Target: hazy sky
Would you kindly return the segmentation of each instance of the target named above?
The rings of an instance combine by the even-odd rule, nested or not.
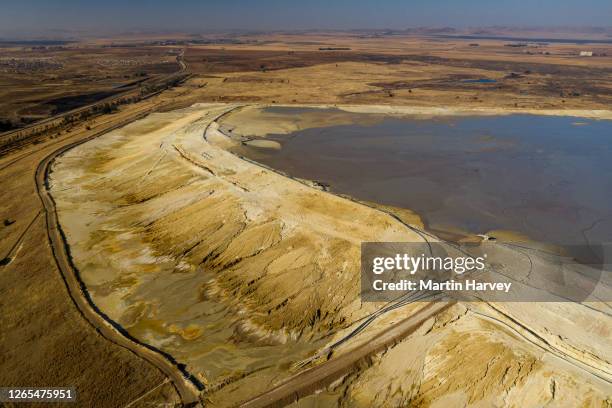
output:
[[[25,34],[57,29],[62,30],[111,31],[142,30],[171,30],[196,31],[238,29],[269,30],[273,29],[348,28],[392,28],[399,29],[417,26],[443,26],[536,25],[612,26],[612,0],[365,0],[165,0],[22,0],[16,1],[0,0],[0,33],[12,32]]]

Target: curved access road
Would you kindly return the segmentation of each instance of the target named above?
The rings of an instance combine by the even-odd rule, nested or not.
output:
[[[373,354],[379,352],[396,343],[416,330],[427,320],[454,305],[456,301],[429,303],[414,314],[373,338],[366,343],[346,352],[341,355],[322,364],[303,371],[299,373],[273,388],[239,405],[243,408],[270,407],[282,407],[313,393],[340,378],[353,368],[357,368],[362,361]]]
[[[54,159],[72,148],[117,128],[121,127],[150,113],[147,111],[86,138],[70,143],[56,150],[44,158],[39,164],[36,170],[35,177],[36,188],[45,212],[47,233],[52,252],[72,300],[85,319],[103,336],[114,343],[126,348],[155,366],[165,374],[172,382],[184,405],[189,407],[203,405],[200,396],[201,383],[186,371],[185,367],[177,362],[173,357],[149,345],[143,344],[131,336],[128,332],[97,308],[93,301],[72,260],[63,232],[59,223],[55,203],[48,190],[47,177]]]

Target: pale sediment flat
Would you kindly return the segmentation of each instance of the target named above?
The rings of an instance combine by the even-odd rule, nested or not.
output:
[[[382,113],[394,115],[420,115],[430,117],[445,115],[454,116],[472,116],[477,115],[490,116],[520,114],[526,114],[548,116],[566,116],[587,118],[594,119],[612,119],[612,111],[600,109],[523,109],[493,108],[489,107],[481,108],[441,107],[400,107],[385,105],[341,105],[340,109],[350,112],[359,112]]]
[[[281,147],[280,143],[274,141],[268,140],[253,140],[249,141],[246,141],[245,144],[256,147],[277,150],[281,148]]]
[[[243,107],[238,111],[221,119],[220,123],[226,128],[232,130],[232,134],[243,136],[251,136],[264,137],[270,134],[287,134],[310,128],[353,124],[358,123],[364,125],[390,117],[414,117],[419,119],[453,117],[516,115],[562,116],[599,120],[612,120],[612,110],[592,109],[518,109],[483,107],[484,108],[453,106],[443,107],[399,106],[381,105],[344,105],[314,104],[301,106],[276,104],[272,105],[262,104],[252,104]],[[298,109],[300,113],[288,120],[288,115],[269,111],[277,108]]]
[[[155,114],[70,150],[56,161],[49,183],[74,261],[96,305],[138,339],[171,354],[204,383],[206,396],[213,405],[229,406],[251,398],[299,372],[295,364],[314,355],[348,333],[358,321],[378,309],[380,304],[359,301],[360,244],[364,241],[422,242],[423,235],[386,213],[332,194],[239,158],[226,150],[237,143],[221,132],[233,116],[219,124],[214,120],[239,105],[197,104],[184,110]],[[600,406],[610,399],[611,315],[570,303],[508,303],[493,305],[460,304],[426,322],[421,328],[383,354],[375,355],[369,365],[350,369],[342,381],[324,385],[320,393],[299,401],[303,404],[370,406],[411,404],[418,406],[455,403],[530,406],[554,402],[561,406]],[[338,356],[417,310],[413,304],[383,316],[336,352]],[[500,253],[513,261],[518,269],[529,262],[516,260],[516,253]]]

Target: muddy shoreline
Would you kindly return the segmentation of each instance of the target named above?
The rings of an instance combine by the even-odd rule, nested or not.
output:
[[[579,139],[582,151],[588,148],[586,134],[595,144],[600,143],[597,134],[605,131],[605,123],[591,122],[595,128],[581,129],[587,119],[574,116],[563,121],[563,116],[516,116],[511,112],[498,116],[487,110],[487,116],[473,116],[481,111],[452,110],[450,114],[423,116],[423,109],[401,108],[387,108],[393,114],[381,114],[380,107],[360,108],[360,114],[345,114],[347,107],[326,108],[318,104],[316,107],[278,106],[251,107],[236,111],[222,120],[219,129],[235,143],[231,151],[295,177],[307,179],[318,186],[355,199],[398,209],[403,208],[420,214],[419,224],[426,224],[429,231],[453,241],[472,240],[485,235],[518,242],[544,241],[569,247],[585,245],[581,233],[571,234],[580,224],[563,224],[563,233],[550,231],[549,235],[534,234],[516,224],[522,217],[534,219],[547,194],[553,197],[563,191],[569,201],[546,204],[558,207],[557,212],[569,211],[573,206],[582,205],[588,213],[605,211],[605,199],[589,199],[588,191],[577,192],[570,182],[580,173],[556,172],[540,161],[547,159],[554,165],[560,154],[569,161]],[[534,131],[541,133],[567,132],[548,156],[534,157],[532,153],[552,144]],[[507,174],[513,174],[518,183],[501,208],[494,207],[493,198],[505,192],[513,178]],[[528,197],[530,204],[519,203],[522,192],[540,188],[542,198]],[[461,207],[442,207],[431,200],[441,195],[444,200],[451,198]],[[455,186],[459,183],[473,186],[475,196],[460,194]],[[482,183],[498,174],[500,180],[508,177],[501,191],[494,182]],[[544,170],[552,175],[550,181],[534,179],[526,174],[542,174]],[[545,218],[532,225],[531,230],[547,231]],[[544,190],[548,184],[564,183],[563,190]],[[429,139],[433,144],[445,146],[440,152],[424,146]],[[470,206],[486,204],[481,218]],[[510,206],[519,206],[501,219],[492,215],[508,212]],[[606,118],[610,113],[591,113],[593,117]],[[453,154],[467,154],[464,160],[453,158]],[[459,174],[465,174],[468,179],[452,181]],[[607,183],[603,174],[593,182]],[[412,173],[421,175],[419,183],[411,177]],[[392,191],[384,194],[384,186],[388,183]],[[541,216],[551,218],[555,214],[547,211]],[[591,221],[584,219],[583,225],[591,225]],[[604,152],[603,163],[590,165],[596,167],[606,162]],[[352,165],[364,161],[363,167]],[[367,176],[356,176],[362,170]],[[496,132],[495,126],[504,128]],[[554,237],[561,241],[549,241]],[[517,138],[516,133],[525,135]]]

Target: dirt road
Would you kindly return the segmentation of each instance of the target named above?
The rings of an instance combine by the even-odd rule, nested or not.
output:
[[[116,344],[121,345],[159,368],[167,377],[171,379],[185,406],[196,406],[199,402],[199,389],[200,385],[197,379],[190,377],[186,370],[181,366],[170,356],[148,345],[142,344],[132,337],[122,328],[110,319],[96,307],[89,295],[85,286],[72,262],[64,235],[59,224],[54,201],[47,188],[47,177],[51,164],[55,158],[74,147],[107,132],[113,129],[105,129],[86,138],[72,142],[56,150],[41,161],[36,169],[35,180],[38,194],[45,210],[48,239],[52,248],[54,257],[73,301],[84,318],[106,338]],[[150,112],[145,112],[126,120],[129,123],[146,115]],[[127,123],[120,122],[112,128],[124,127]]]
[[[240,406],[245,408],[268,407],[280,407],[289,404],[322,388],[341,377],[366,358],[374,353],[378,352],[394,344],[420,327],[425,321],[455,304],[457,302],[439,302],[437,303],[429,303],[413,315],[377,336],[364,344],[344,353],[339,357],[304,371],[296,375],[277,386],[248,401],[243,402]]]

